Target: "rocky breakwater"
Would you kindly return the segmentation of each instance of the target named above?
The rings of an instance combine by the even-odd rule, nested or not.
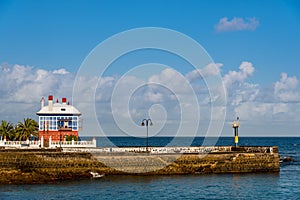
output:
[[[152,153],[124,151],[122,152],[84,152],[78,149],[72,152],[64,152],[57,150],[1,150],[0,155],[0,184],[45,183],[62,180],[86,178],[92,177],[90,172],[95,172],[99,174],[112,175],[125,174],[150,175],[196,174],[219,173],[235,173],[258,172],[278,172],[280,168],[279,162],[278,147],[241,147],[237,148],[231,147],[219,147],[220,151],[214,147],[214,151],[205,152],[181,153]]]
[[[58,181],[74,179],[87,178],[91,176],[89,172],[93,170],[98,171],[108,171],[107,167],[106,167],[101,163],[94,159],[90,153],[66,153],[59,150],[2,150],[0,153],[0,184],[21,184],[44,183],[48,183]]]
[[[220,173],[238,173],[261,172],[279,172],[280,168],[278,149],[277,147],[195,147],[179,147],[175,149],[176,152],[165,151],[169,153],[152,153],[158,151],[155,147],[151,149],[151,153],[139,153],[133,148],[129,148],[124,152],[116,153],[116,151],[113,153],[93,153],[94,157],[102,163],[114,169],[119,173],[151,175],[161,175],[184,174],[197,174]]]

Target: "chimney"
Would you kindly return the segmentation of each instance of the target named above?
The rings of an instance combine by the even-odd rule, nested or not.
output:
[[[48,97],[48,107],[49,111],[52,111],[53,109],[53,97],[54,96],[50,95]]]
[[[66,98],[62,98],[62,104],[66,104],[67,100]]]
[[[45,101],[44,97],[42,97],[41,102],[41,110],[44,106]]]

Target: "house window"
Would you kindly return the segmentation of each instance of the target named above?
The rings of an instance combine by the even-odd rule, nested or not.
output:
[[[58,120],[62,119],[66,119],[70,120],[67,124],[70,129],[71,127],[73,131],[77,131],[78,129],[78,116],[39,116],[39,130],[42,131],[56,131],[58,130],[58,126],[63,126],[63,124],[62,122],[58,122]]]

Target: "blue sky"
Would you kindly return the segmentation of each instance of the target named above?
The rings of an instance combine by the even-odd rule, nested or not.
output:
[[[184,33],[195,39],[206,49],[216,62],[224,63],[224,69],[230,69],[239,65],[242,60],[250,60],[255,63],[257,69],[260,73],[256,76],[258,82],[275,81],[283,68],[290,74],[300,74],[295,64],[300,61],[298,54],[300,50],[300,4],[296,1],[192,1],[185,2],[181,1],[90,1],[86,3],[82,1],[28,1],[1,1],[0,15],[1,35],[0,41],[1,45],[1,62],[16,63],[53,69],[63,67],[70,71],[75,72],[87,54],[100,42],[114,34],[132,28],[152,26],[170,28]],[[246,31],[215,33],[214,26],[223,16],[230,19],[234,17],[256,17],[259,21],[259,25],[255,31]]]
[[[115,34],[134,28],[149,27],[162,27],[178,31],[192,38],[203,46],[216,63],[223,63],[220,72],[224,79],[238,75],[236,87],[227,88],[229,96],[237,95],[230,100],[228,111],[235,110],[234,106],[244,108],[254,104],[260,115],[264,111],[260,110],[274,108],[270,104],[267,108],[265,103],[272,103],[288,109],[281,112],[283,116],[277,118],[283,125],[279,127],[268,128],[265,134],[286,135],[278,129],[286,127],[291,135],[297,135],[293,129],[299,127],[299,118],[295,119],[292,127],[286,118],[299,115],[299,105],[300,55],[300,2],[295,0],[281,1],[277,0],[271,1],[264,0],[244,1],[231,0],[225,1],[218,0],[204,1],[154,1],[76,1],[12,1],[0,0],[0,64],[14,71],[15,65],[32,68],[24,70],[23,76],[28,73],[34,76],[40,68],[48,73],[56,74],[53,78],[56,85],[60,81],[67,81],[72,82],[76,73],[86,56],[101,42]],[[19,106],[25,106],[24,112],[35,111],[35,98],[30,101],[20,99],[15,103]],[[1,113],[2,118],[10,120],[14,122],[23,120],[16,112],[8,111],[2,108]],[[123,65],[129,68],[135,63],[152,61],[140,55],[124,60]],[[7,86],[7,92],[3,88],[0,104],[6,103],[7,97],[13,97],[16,90],[12,84]],[[231,103],[241,96],[243,91],[250,91],[249,87],[258,89],[249,93],[258,95],[250,102],[246,101],[252,98],[246,96],[237,104]],[[258,119],[265,119],[267,123],[275,122],[271,114],[266,112],[259,117],[253,116],[246,117],[248,121]],[[239,68],[243,62],[249,62],[248,69],[253,66],[255,70],[250,73],[238,74]],[[248,135],[252,135],[256,127],[264,127],[263,123],[254,125],[249,122],[245,131]],[[120,69],[116,67],[111,69],[109,76],[117,77],[120,73]],[[46,96],[50,92],[41,90],[37,96]],[[67,77],[57,77],[59,68],[63,73]],[[59,86],[51,85],[52,93],[56,91]],[[185,74],[189,72],[184,66],[180,71]],[[6,76],[2,75],[2,81],[9,82]],[[166,55],[165,59],[172,63],[172,59]],[[31,81],[26,79],[21,86]],[[71,88],[66,93],[71,96]],[[224,133],[225,135],[232,130],[228,129]],[[57,96],[61,96],[63,92],[58,92]],[[230,71],[238,72],[230,75]],[[240,95],[235,92],[241,91]]]

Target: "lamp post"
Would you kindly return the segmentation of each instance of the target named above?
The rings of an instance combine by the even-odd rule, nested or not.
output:
[[[149,124],[151,127],[153,124],[151,120],[152,119],[143,119],[142,123],[141,124],[142,126],[146,126],[146,131],[147,129],[146,134],[146,150],[148,153],[148,128]]]
[[[239,117],[237,117],[237,120],[233,122],[232,126],[234,130],[234,137],[235,147],[237,147],[238,143],[238,129],[240,126]]]

